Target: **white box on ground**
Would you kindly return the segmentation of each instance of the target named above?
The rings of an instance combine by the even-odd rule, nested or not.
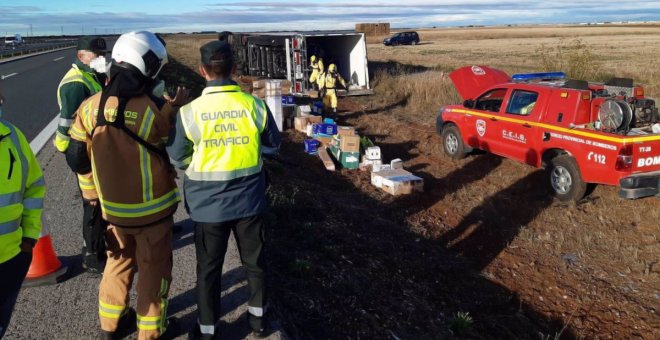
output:
[[[391,168],[390,164],[382,164],[382,162],[381,162],[377,164],[373,164],[373,168],[372,172],[378,172],[384,170],[390,170]]]
[[[392,160],[390,164],[392,170],[393,169],[403,169],[403,162],[401,159],[397,158],[397,159]]]
[[[371,146],[373,147],[368,147],[366,151],[365,152],[366,159],[371,160],[381,160],[381,152],[380,147],[376,146]]]
[[[400,169],[389,169],[387,170],[383,170],[376,172],[372,172],[371,177],[371,184],[393,195],[399,195],[410,194],[414,192],[423,192],[423,179],[414,175],[406,170]]]

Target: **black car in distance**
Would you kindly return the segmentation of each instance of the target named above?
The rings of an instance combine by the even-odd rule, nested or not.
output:
[[[417,45],[420,41],[418,33],[414,31],[407,31],[403,32],[399,32],[394,34],[390,37],[385,39],[382,43],[387,46],[406,45]]]

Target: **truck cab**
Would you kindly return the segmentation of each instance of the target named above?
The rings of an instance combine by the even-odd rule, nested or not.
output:
[[[660,119],[653,100],[643,97],[643,87],[626,88],[631,96],[622,95],[617,87],[609,92],[604,90],[607,85],[568,80],[562,72],[515,75],[511,78],[504,72],[484,66],[470,66],[455,71],[449,74],[459,93],[465,100],[463,105],[452,105],[441,108],[437,121],[438,132],[442,135],[445,153],[452,158],[462,158],[473,149],[479,149],[537,167],[546,168],[551,189],[562,200],[581,199],[586,192],[587,184],[619,185],[621,197],[630,198],[658,195],[660,188]]]
[[[23,40],[21,35],[19,34],[17,34],[13,36],[9,36],[5,37],[4,42],[5,46],[10,46],[14,47],[23,44]]]

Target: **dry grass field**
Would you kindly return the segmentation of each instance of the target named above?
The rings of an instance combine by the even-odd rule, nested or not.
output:
[[[589,197],[577,203],[561,203],[549,197],[543,171],[496,156],[478,153],[458,162],[442,155],[442,142],[433,129],[435,116],[440,105],[461,102],[446,74],[449,70],[469,64],[488,65],[511,73],[540,71],[555,65],[599,81],[612,75],[630,77],[647,86],[647,95],[660,99],[660,25],[630,26],[473,28],[420,30],[422,44],[415,46],[386,47],[372,39],[368,51],[374,96],[341,99],[339,123],[354,126],[381,147],[386,159],[403,158],[405,167],[425,179],[425,193],[406,197],[392,197],[370,186],[369,173],[343,170],[333,173],[325,172],[319,160],[302,152],[303,135],[287,130],[281,156],[297,165],[268,163],[273,181],[269,194],[272,206],[268,253],[272,310],[291,338],[348,338],[433,339],[438,338],[523,339],[595,338],[604,339],[658,339],[660,335],[660,242],[660,200],[654,197],[629,202],[619,199],[616,187],[598,186]],[[166,81],[201,89],[203,82],[192,71],[197,66],[198,47],[213,36],[170,36],[166,38],[173,62],[165,71]]]

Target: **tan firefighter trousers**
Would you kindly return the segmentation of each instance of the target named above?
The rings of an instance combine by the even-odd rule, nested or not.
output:
[[[165,331],[169,289],[171,280],[172,262],[172,238],[173,218],[169,217],[148,226],[125,228],[110,225],[106,234],[108,258],[99,290],[99,314],[102,331],[116,332],[121,316],[128,311],[129,301],[129,295],[136,269],[140,273],[137,284],[137,304],[136,311],[137,317],[138,339],[156,339]]]

